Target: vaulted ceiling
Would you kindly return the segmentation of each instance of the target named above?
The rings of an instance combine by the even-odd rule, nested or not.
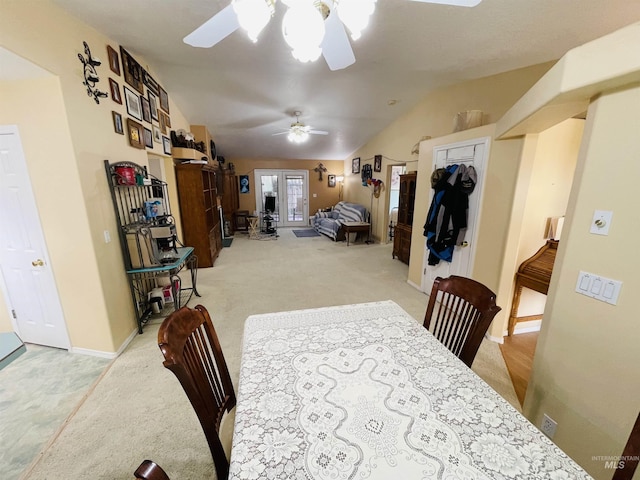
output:
[[[228,5],[231,0],[53,0],[58,5],[149,62],[161,83],[191,123],[206,125],[214,137],[219,153],[229,158],[252,157],[329,159],[344,159],[436,88],[559,58],[572,48],[640,20],[640,1],[620,0],[484,0],[475,8],[466,8],[399,0],[379,0],[369,26],[357,42],[351,42],[357,62],[344,70],[331,71],[322,57],[314,63],[303,64],[294,59],[282,37],[281,24],[285,6],[278,1],[274,17],[254,45],[240,29],[210,49],[195,48],[183,43],[182,38]],[[293,112],[297,110],[302,112],[301,121],[315,129],[329,131],[329,136],[312,136],[307,143],[299,145],[288,142],[285,135],[272,136],[296,121]]]

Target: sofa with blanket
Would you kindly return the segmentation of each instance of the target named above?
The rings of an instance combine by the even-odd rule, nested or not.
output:
[[[325,235],[336,241],[345,240],[345,235],[342,226],[343,222],[364,222],[368,221],[368,216],[366,208],[359,204],[341,201],[330,211],[320,211],[316,213],[312,220],[313,227],[317,232]]]

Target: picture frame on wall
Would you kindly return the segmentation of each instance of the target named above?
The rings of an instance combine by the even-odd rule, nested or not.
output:
[[[158,111],[159,121],[159,127],[162,134],[165,135],[167,134],[167,131],[165,119],[165,113],[160,110]]]
[[[144,89],[142,75],[142,68],[136,60],[122,47],[120,47],[122,65],[125,81],[141,94],[144,94]]]
[[[158,84],[148,72],[144,69],[142,69],[142,76],[144,85],[146,85],[149,91],[150,91],[156,95],[158,95],[159,91],[158,90],[159,85]]]
[[[145,149],[144,142],[144,128],[141,124],[130,118],[127,118],[127,131],[130,145],[135,148],[141,149]]]
[[[168,137],[164,136],[162,136],[163,150],[165,154],[170,155],[171,155],[171,141]]]
[[[112,115],[114,127],[114,131],[118,134],[124,135],[124,130],[123,125],[122,118],[121,114],[115,111],[112,111]]]
[[[357,158],[353,158],[352,163],[352,172],[353,174],[357,174],[360,173],[360,157],[355,157]]]
[[[149,129],[145,127],[144,130],[144,140],[145,146],[149,148],[153,148],[153,144],[152,131]]]
[[[373,168],[374,172],[381,172],[382,156],[383,155],[375,155],[374,158],[374,166]]]
[[[112,72],[113,72],[119,76],[121,75],[120,65],[118,53],[109,45],[107,45],[107,50],[109,66]]]
[[[152,126],[153,140],[157,143],[162,143],[162,137],[161,132],[158,126],[154,125]]]
[[[140,97],[141,103],[143,120],[151,124],[152,120],[150,106],[150,104],[147,98],[143,96]]]
[[[328,187],[333,188],[336,186],[336,175],[329,175],[327,176],[328,180]]]
[[[158,86],[159,93],[160,107],[163,110],[168,114],[170,113],[169,108],[168,94],[167,93],[161,86]]]
[[[116,81],[111,78],[109,78],[109,82],[111,94],[111,98],[115,103],[122,104],[122,98],[120,92],[119,85]]]
[[[128,114],[138,120],[142,120],[142,109],[139,95],[127,87],[123,85],[125,101]]]
[[[148,99],[150,106],[151,116],[153,120],[157,121],[159,120],[158,113],[158,102],[157,95],[155,95],[150,89],[148,92]]]
[[[239,177],[240,191],[241,194],[246,194],[250,193],[250,187],[249,176],[247,175],[240,175]]]

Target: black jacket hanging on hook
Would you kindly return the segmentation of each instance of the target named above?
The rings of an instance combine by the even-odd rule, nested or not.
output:
[[[477,179],[476,171],[473,166],[456,165],[449,165],[446,169],[438,169],[432,176],[432,183],[435,191],[424,228],[424,234],[427,238],[427,247],[429,251],[428,265],[437,265],[441,259],[451,263],[455,245],[459,245],[463,242],[467,226],[468,204],[468,195],[474,190]]]

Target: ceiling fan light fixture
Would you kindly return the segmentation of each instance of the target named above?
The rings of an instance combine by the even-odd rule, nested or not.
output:
[[[351,33],[351,37],[354,41],[359,39],[363,30],[368,26],[369,20],[375,9],[376,0],[340,0],[335,3],[337,3],[338,17]]]
[[[282,28],[284,38],[287,43],[292,49],[292,55],[298,60],[304,63],[310,61],[314,61],[318,59],[322,52],[320,46],[324,38],[325,32],[324,20],[320,11],[315,6],[313,1],[299,1],[295,3],[289,2],[289,7],[283,18]]]
[[[303,126],[294,124],[291,128],[289,133],[287,137],[290,142],[298,144],[306,142],[309,138],[309,134]]]
[[[237,17],[239,25],[245,30],[252,42],[256,43],[259,35],[274,14],[275,10],[275,0],[232,0],[232,5]]]

